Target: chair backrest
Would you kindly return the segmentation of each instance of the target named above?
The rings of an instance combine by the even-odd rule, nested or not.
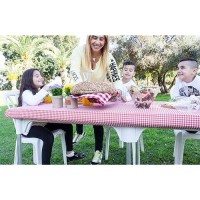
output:
[[[3,101],[7,106],[9,108],[13,108],[17,106],[18,104],[19,91],[17,90],[15,91],[8,91],[3,93]],[[16,126],[14,118],[13,120],[14,126]]]
[[[8,91],[4,93],[3,94],[3,100],[5,104],[6,104],[8,108],[13,108],[17,106],[18,104],[19,91],[18,90],[16,91]]]

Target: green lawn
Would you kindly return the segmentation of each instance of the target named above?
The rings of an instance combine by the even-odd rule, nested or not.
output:
[[[173,155],[174,139],[174,135],[172,129],[156,129],[153,128],[144,130],[144,143],[145,153],[141,152],[141,165],[172,165],[174,161]],[[8,165],[13,164],[14,150],[16,137],[14,127],[11,119],[5,118],[4,113],[7,108],[4,105],[0,104],[0,144],[0,164],[4,165]],[[87,135],[85,137],[80,143],[74,146],[75,151],[83,151],[86,155],[85,159],[78,161],[71,162],[68,164],[73,165],[81,164],[84,165],[89,165],[93,155],[94,149],[94,139],[93,130],[91,126],[84,126]],[[112,130],[110,141],[110,150],[108,162],[103,159],[102,164],[105,165],[126,165],[126,148],[120,149],[117,134]],[[187,140],[185,145],[184,164],[200,164],[200,144],[198,140]],[[61,144],[59,139],[56,139],[55,142],[52,155],[52,165],[62,165],[63,163],[62,159]],[[32,146],[23,144],[23,164],[32,164]],[[163,95],[159,94],[156,99],[160,101],[165,101],[169,99],[169,95]]]

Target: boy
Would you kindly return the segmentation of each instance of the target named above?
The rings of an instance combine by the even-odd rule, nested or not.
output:
[[[132,79],[134,77],[135,73],[135,64],[131,61],[125,61],[123,64],[122,76],[123,88],[122,95],[121,99],[124,101],[131,101],[132,99],[129,93],[129,90],[131,86],[138,87]],[[83,130],[83,125],[79,124],[77,124],[76,127],[76,131],[75,136],[73,140],[73,142],[74,144],[79,142],[85,135],[85,132]]]
[[[175,84],[171,90],[170,93],[171,98],[173,99],[177,99],[181,96],[183,96],[188,97],[192,95],[199,96],[200,94],[200,76],[197,75],[198,67],[198,63],[196,59],[192,58],[185,58],[179,61],[178,68],[177,74],[178,78],[176,80]],[[191,133],[195,133],[198,131],[191,131],[187,130],[187,132]]]
[[[198,64],[196,59],[192,58],[185,58],[181,60],[180,61],[178,65],[178,70],[177,74],[178,78],[176,80],[175,84],[171,90],[170,93],[171,98],[174,99],[175,99],[181,96],[185,96],[188,97],[192,95],[199,96],[200,96],[200,78],[197,74],[198,68]]]
[[[134,77],[135,73],[135,64],[131,61],[126,61],[123,63],[122,74],[122,80],[124,87],[123,91],[122,92],[122,96],[125,97],[126,101],[130,101],[132,100],[131,96],[129,92],[130,88],[133,86],[137,88],[139,88],[136,84],[132,79]]]

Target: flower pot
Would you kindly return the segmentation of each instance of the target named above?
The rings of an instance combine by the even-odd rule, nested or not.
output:
[[[65,100],[67,108],[77,108],[78,106],[77,99],[72,98],[71,96],[67,96]]]
[[[52,104],[53,108],[62,108],[63,106],[63,97],[61,96],[52,96]]]

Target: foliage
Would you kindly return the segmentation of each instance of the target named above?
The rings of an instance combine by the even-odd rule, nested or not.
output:
[[[11,87],[12,87],[10,83],[7,79],[4,73],[0,73],[0,90],[11,89]]]
[[[55,85],[49,87],[51,88],[49,88],[51,93],[52,93],[53,96],[61,96],[63,91],[62,86],[57,84]]]
[[[74,48],[74,47],[78,45],[78,39],[74,36],[61,36],[55,35],[57,36],[47,36],[47,38],[51,39],[53,42],[55,46],[55,48],[52,48],[52,51],[45,51],[46,55],[50,56],[54,61],[58,68],[62,81],[62,82],[64,85],[67,81],[67,74],[69,74],[69,70],[70,58],[72,51]]]
[[[33,66],[33,59],[36,54],[41,51],[48,50],[52,48],[53,48],[53,44],[48,40],[44,38],[35,36],[22,35],[18,36],[12,35],[14,36],[8,36],[2,37],[2,40],[4,44],[7,44],[8,48],[10,48],[16,52],[18,54],[23,66],[23,71]]]
[[[176,77],[176,72],[175,70],[179,60],[184,57],[194,57],[199,59],[200,53],[200,37],[194,36],[177,36],[173,35],[143,36],[138,36],[132,35],[130,36],[119,36],[111,38],[113,43],[114,43],[113,54],[119,64],[122,64],[124,60],[131,60],[135,62],[136,66],[136,74],[135,76],[138,80],[147,78],[146,74],[150,72],[154,84],[159,85],[162,93],[167,93],[173,85]]]
[[[145,36],[139,35],[122,35],[120,36],[111,36],[112,52],[120,68],[121,68],[124,60],[131,60],[135,62],[136,66],[136,73],[135,77],[137,81],[148,79],[152,81],[154,85],[160,85],[162,93],[167,93],[173,85],[176,77],[176,67],[180,58],[187,57],[194,57],[200,61],[200,36],[186,36],[178,35],[180,36],[170,35]],[[63,85],[66,83],[69,76],[70,58],[73,48],[78,45],[78,39],[76,36],[64,35],[45,35],[37,36],[35,35],[31,36],[21,35],[19,36],[15,35],[9,36],[0,36],[0,48],[6,58],[6,64],[7,72],[9,71],[9,67],[13,67],[17,69],[17,73],[20,79],[22,72],[26,69],[32,67],[38,68],[43,74],[46,82],[58,75],[61,76]],[[147,78],[147,74],[151,74],[151,76]],[[146,81],[147,85],[150,81]]]
[[[68,84],[64,86],[63,89],[65,95],[67,96],[71,95],[71,89],[73,88],[74,84]]]
[[[51,79],[54,79],[55,77],[60,75],[59,70],[59,68],[53,59],[43,55],[42,53],[38,53],[34,59],[33,58],[34,62],[34,66],[39,69],[45,79],[45,82],[47,82]]]
[[[18,73],[19,77],[25,69],[32,67],[38,68],[42,72],[44,76],[46,81],[53,78],[58,75],[65,78],[62,79],[65,81],[66,77],[69,73],[69,59],[72,51],[74,47],[78,45],[78,39],[76,36],[64,35],[50,35],[32,36],[20,35],[21,36],[14,35],[11,36],[0,36],[0,42],[2,51],[6,58],[6,62],[7,66],[14,66],[18,69]],[[20,63],[23,66],[20,68],[17,67]]]

